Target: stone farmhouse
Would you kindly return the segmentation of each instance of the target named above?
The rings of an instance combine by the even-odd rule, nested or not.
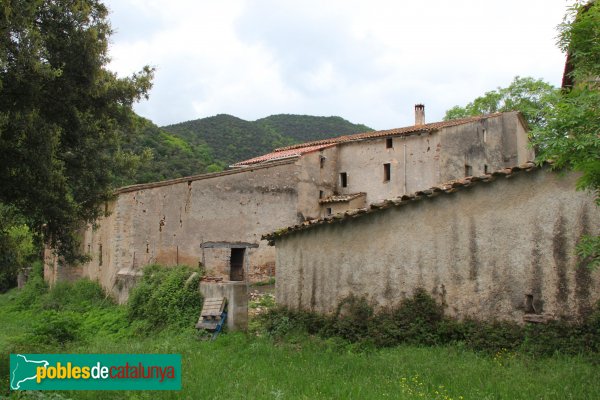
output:
[[[46,252],[45,278],[50,282],[86,277],[97,280],[121,301],[126,300],[129,289],[144,266],[151,263],[203,265],[211,275],[234,281],[258,281],[275,274],[276,250],[261,236],[266,233],[356,209],[467,176],[481,175],[533,160],[533,153],[527,144],[527,127],[519,113],[512,112],[425,124],[423,106],[418,104],[415,108],[415,124],[409,127],[344,136],[276,149],[271,153],[235,164],[228,171],[118,188],[114,201],[105,205],[109,215],[82,230],[82,251],[90,255],[91,261],[79,266],[61,265],[51,251]],[[278,289],[295,282],[290,276],[296,273],[285,266],[278,273]],[[371,236],[364,242],[383,240],[386,234],[382,231]],[[294,304],[304,306],[306,299]]]

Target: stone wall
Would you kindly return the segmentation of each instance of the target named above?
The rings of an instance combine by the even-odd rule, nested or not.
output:
[[[384,137],[365,141],[345,143],[339,146],[338,163],[336,170],[338,176],[336,191],[341,194],[348,194],[362,192],[367,192],[367,204],[419,190],[436,184],[470,175],[477,175],[492,171],[533,160],[534,156],[533,152],[527,145],[527,135],[524,123],[517,112],[509,112],[452,127],[446,127],[434,132],[391,138],[392,147],[388,147],[388,138]],[[348,179],[348,187],[341,187],[339,177],[342,172],[346,172]],[[384,164],[390,164],[390,173],[389,180],[384,179]],[[470,174],[466,170],[466,165],[470,166]]]
[[[63,281],[70,282],[74,281],[83,277],[81,268],[74,266],[63,265],[58,258],[50,248],[44,248],[44,280],[50,285],[54,285],[55,283]]]
[[[204,260],[208,274],[229,279],[229,259],[232,251],[228,248],[200,249],[203,242],[242,242],[258,244],[258,248],[247,248],[246,253],[251,278],[260,280],[264,278],[259,271],[273,272],[275,250],[260,239],[261,235],[280,226],[297,223],[299,219],[298,209],[302,206],[299,201],[298,182],[301,177],[301,169],[293,160],[273,164],[269,166],[250,167],[238,170],[146,185],[138,185],[121,189],[115,201],[107,205],[110,216],[99,221],[96,229],[90,226],[83,234],[83,249],[91,256],[91,261],[80,267],[80,275],[97,280],[116,295],[120,301],[125,301],[129,290],[144,265],[155,263],[166,265],[186,264],[195,266]]]
[[[507,167],[521,164],[534,159],[533,149],[529,147],[525,122],[518,112],[508,112],[491,118],[487,118],[468,124],[445,128],[441,134],[439,143],[440,151],[437,180],[428,186],[469,175],[479,175]],[[464,168],[469,165],[471,172],[467,173]],[[422,187],[414,188],[410,191],[417,190]]]
[[[199,290],[202,294],[204,299],[209,298],[221,298],[225,297],[227,300],[227,327],[231,330],[240,330],[245,331],[248,326],[248,303],[247,284],[244,282],[200,282]]]
[[[411,295],[416,288],[423,287],[445,306],[447,314],[458,318],[504,319],[522,322],[526,313],[537,313],[545,316],[569,318],[583,316],[600,297],[600,272],[580,267],[573,248],[582,234],[600,234],[600,213],[589,193],[574,191],[576,175],[561,176],[546,169],[531,168],[529,172],[523,171],[488,179],[493,182],[465,183],[459,191],[451,187],[435,197],[403,201],[397,205],[353,218],[349,216],[331,224],[327,221],[276,236],[277,260],[276,300],[279,304],[325,313],[333,312],[340,299],[351,294],[366,296],[379,306],[392,305]]]

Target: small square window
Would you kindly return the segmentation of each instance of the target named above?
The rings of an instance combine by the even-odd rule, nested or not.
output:
[[[472,166],[470,165],[465,165],[465,176],[472,176]]]
[[[386,182],[390,181],[391,177],[391,164],[389,163],[385,163],[383,164],[384,178],[384,182]]]
[[[346,172],[342,172],[341,174],[340,172],[340,181],[341,187],[347,187],[348,185],[348,177]]]
[[[386,148],[388,149],[393,148],[393,138],[387,138],[386,141]]]

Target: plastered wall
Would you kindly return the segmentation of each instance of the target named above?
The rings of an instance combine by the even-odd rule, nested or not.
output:
[[[279,304],[326,313],[332,312],[340,300],[349,294],[364,295],[379,306],[394,305],[421,286],[444,305],[448,315],[462,318],[505,319],[522,322],[524,314],[529,312],[526,298],[530,296],[537,313],[552,317],[576,318],[583,315],[600,296],[600,272],[578,267],[579,261],[574,253],[574,246],[583,233],[598,234],[600,230],[600,214],[589,193],[575,191],[575,175],[561,176],[548,170],[515,173],[510,179],[501,177],[490,183],[480,183],[452,194],[444,194],[334,224],[327,224],[289,234],[276,240],[277,266],[276,299]]]
[[[466,176],[465,165],[471,166],[471,175],[478,175],[491,171],[533,160],[534,156],[533,151],[527,147],[527,135],[524,125],[517,112],[511,112],[474,122],[409,136],[392,138],[392,148],[388,147],[386,137],[366,141],[345,143],[339,147],[338,162],[336,168],[336,191],[343,194],[367,192],[367,204],[430,187],[436,184]],[[342,187],[339,175],[342,171],[347,174],[347,187]],[[390,164],[390,175],[387,181],[384,175],[384,164]]]
[[[80,267],[82,275],[99,281],[122,301],[126,299],[131,283],[145,265],[152,263],[167,265],[185,264],[196,265],[204,259],[208,273],[228,279],[230,250],[226,248],[200,249],[202,242],[241,242],[259,244],[259,248],[250,248],[245,251],[252,279],[256,270],[273,270],[275,250],[260,239],[262,234],[283,225],[292,224],[299,222],[299,207],[298,182],[302,170],[292,161],[267,167],[249,168],[235,172],[212,175],[156,185],[140,185],[121,190],[115,201],[108,205],[111,216],[99,220],[97,228],[88,227],[83,236],[83,249],[89,252],[92,260]]]

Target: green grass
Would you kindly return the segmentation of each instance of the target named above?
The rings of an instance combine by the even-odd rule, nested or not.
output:
[[[66,353],[178,353],[182,355],[183,390],[178,392],[57,392],[65,398],[80,399],[164,399],[382,399],[555,399],[595,399],[600,391],[600,366],[591,359],[580,356],[558,356],[539,358],[503,351],[493,355],[478,353],[459,346],[429,347],[403,346],[378,350],[365,349],[336,338],[324,340],[304,335],[290,336],[283,342],[240,332],[223,334],[214,342],[197,341],[194,329],[166,330],[142,337],[132,334],[87,333],[86,337],[49,350]],[[14,306],[17,293],[13,291],[0,296],[0,344],[2,351],[0,362],[0,398],[8,393],[8,353],[32,349],[15,339],[29,334],[41,314],[28,311],[20,311]],[[106,316],[112,312],[109,306],[88,309],[83,324],[84,328],[89,320],[120,320]],[[112,305],[112,311],[118,315],[123,312],[121,307]],[[93,317],[95,312],[102,313],[102,317]],[[24,397],[13,392],[12,397]]]

